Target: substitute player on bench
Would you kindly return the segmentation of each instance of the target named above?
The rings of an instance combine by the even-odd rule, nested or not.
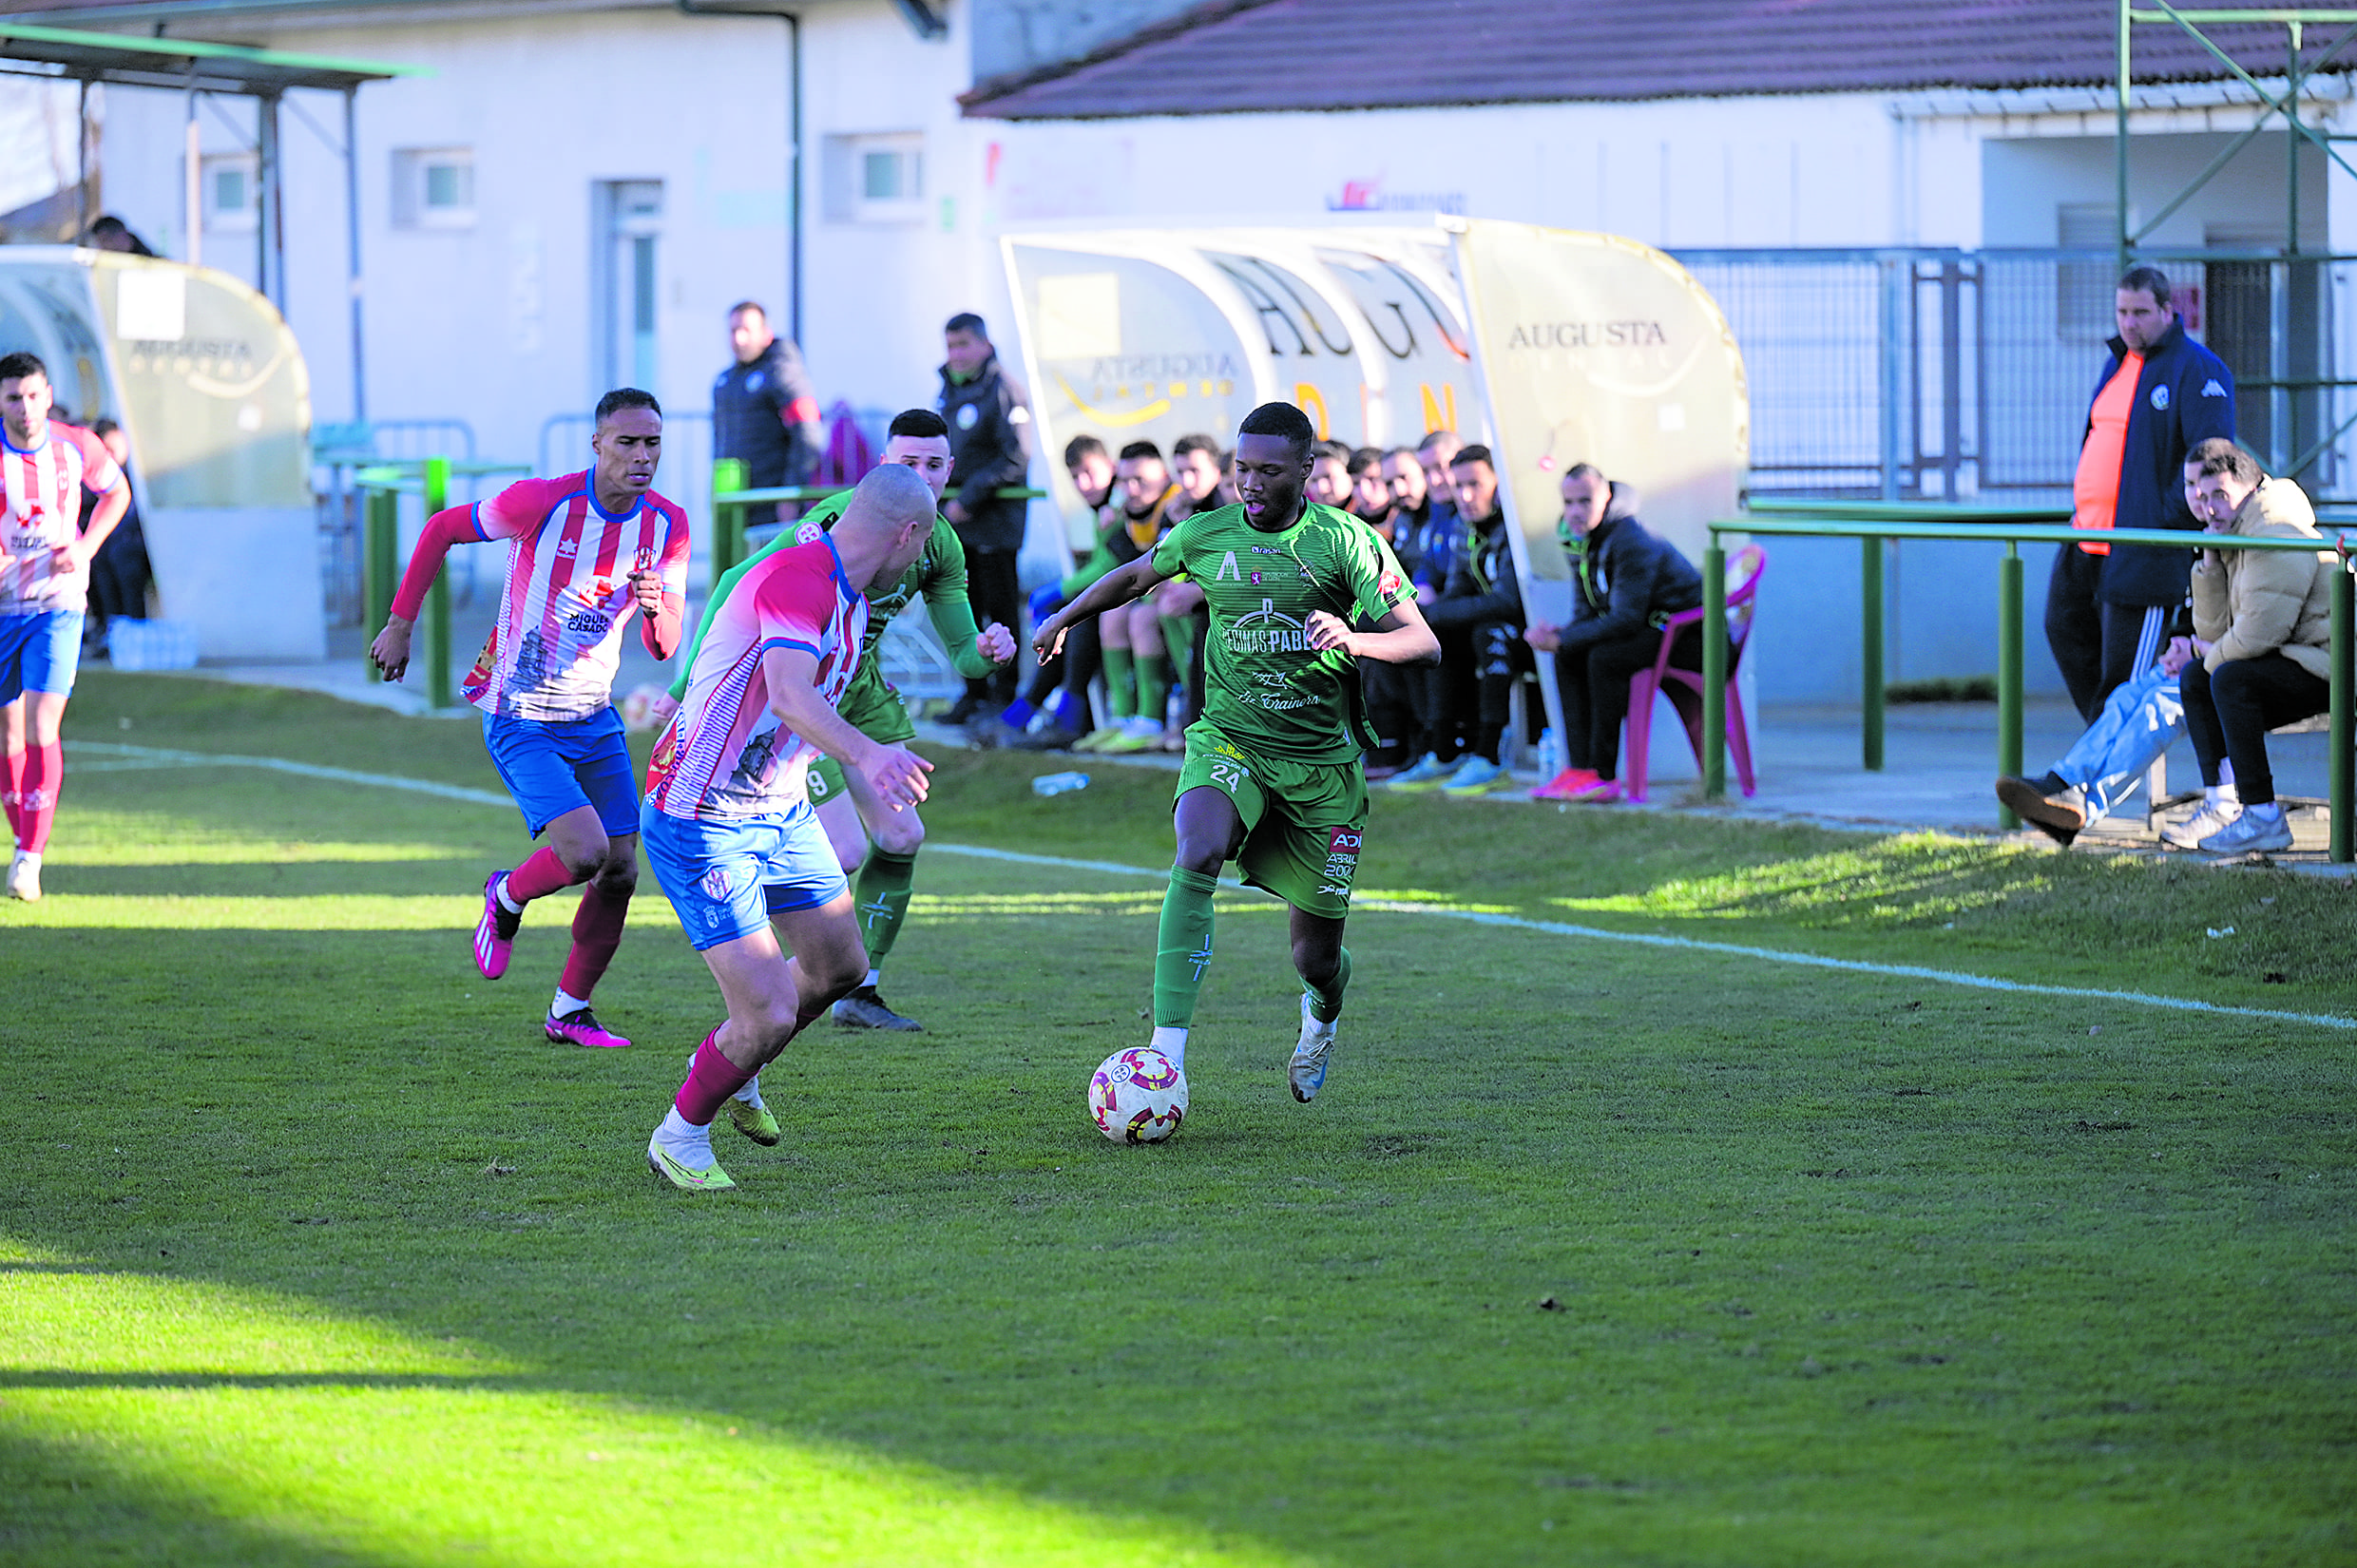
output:
[[[838,1025],[914,1032],[922,1025],[891,1009],[878,994],[881,970],[906,917],[925,826],[913,806],[896,810],[872,794],[858,775],[823,755],[811,766],[808,792],[845,871],[858,876],[854,891],[870,964],[863,983],[835,1004],[833,1015]],[[903,699],[886,679],[875,651],[891,620],[920,596],[958,674],[979,680],[1015,658],[1013,633],[996,622],[978,633],[968,595],[964,547],[945,518],[937,521],[923,554],[891,587],[868,593],[869,618],[858,668],[838,707],[843,717],[871,739],[904,745],[916,735]],[[910,468],[941,498],[952,466],[947,424],[931,410],[912,408],[891,420],[882,462]],[[795,528],[783,532],[720,581],[668,695],[674,704],[684,698],[705,625],[751,566],[779,549],[813,541],[835,525],[851,496],[846,491],[816,504]]]
[[[53,394],[44,362],[28,352],[0,356],[0,480],[5,482],[6,521],[0,524],[0,747],[5,749],[5,776],[0,785],[15,847],[5,885],[10,896],[29,901],[41,898],[40,871],[63,779],[61,722],[77,673],[89,581],[88,564],[129,507],[130,487],[100,438],[86,430],[49,419]],[[77,533],[84,489],[100,496],[86,529]]]
[[[650,866],[719,985],[729,1017],[697,1047],[685,1080],[646,1147],[650,1169],[683,1191],[731,1188],[710,1147],[711,1120],[798,1033],[859,983],[869,965],[847,880],[805,792],[808,764],[823,749],[891,808],[922,802],[929,764],[902,745],[870,740],[835,711],[856,674],[869,609],[867,594],[888,592],[926,548],[936,515],[933,490],[904,466],[883,465],[864,478],[831,532],[763,558],[717,608],[695,658],[687,698],[656,744],[641,822]]]
[[[1154,1045],[1182,1067],[1188,1028],[1212,951],[1214,891],[1223,864],[1238,859],[1246,879],[1291,904],[1292,958],[1307,988],[1290,1078],[1294,1098],[1309,1102],[1322,1088],[1351,965],[1341,941],[1369,809],[1361,757],[1372,745],[1353,660],[1428,664],[1441,655],[1395,558],[1374,530],[1347,513],[1304,499],[1315,443],[1311,420],[1294,406],[1272,402],[1253,410],[1241,423],[1234,460],[1240,502],[1184,519],[1146,556],[1105,576],[1039,629],[1034,643],[1045,658],[1074,621],[1130,602],[1182,572],[1203,591],[1211,615],[1204,717],[1189,728],[1174,812],[1178,850],[1161,915],[1153,990]]]
[[[482,710],[486,747],[540,848],[514,869],[489,876],[474,941],[475,963],[486,980],[504,976],[526,904],[585,882],[572,923],[572,946],[544,1026],[549,1040],[600,1048],[626,1047],[630,1041],[604,1029],[590,1009],[590,994],[619,945],[637,877],[637,788],[622,721],[609,700],[624,629],[637,610],[643,645],[658,660],[669,659],[680,640],[690,542],[687,515],[651,488],[661,452],[662,413],[651,393],[621,388],[597,404],[593,468],[559,478],[521,480],[489,501],[441,511],[429,520],[371,655],[387,678],[398,681],[409,660],[414,617],[449,549],[455,545],[509,541],[509,554],[498,621],[463,687],[466,699]]]

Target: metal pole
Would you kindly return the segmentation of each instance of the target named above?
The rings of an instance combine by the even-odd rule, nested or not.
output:
[[[348,281],[352,367],[352,402],[354,422],[365,425],[368,417],[365,386],[363,281],[359,182],[357,172],[356,87],[346,89],[344,96],[344,141],[348,229]]]
[[[431,707],[438,711],[452,706],[451,630],[448,566],[438,574],[429,592],[425,613],[427,635],[427,696]],[[448,505],[450,464],[448,458],[432,457],[425,460],[422,484],[425,514],[428,521]]]
[[[1704,556],[1703,716],[1702,794],[1707,801],[1723,800],[1726,789],[1726,687],[1729,658],[1727,628],[1726,552],[1719,535],[1714,530]]]
[[[389,619],[398,574],[397,539],[397,493],[384,486],[364,488],[364,572],[366,598],[364,629],[381,628]],[[380,679],[372,660],[364,653],[363,660],[368,679]]]
[[[2008,541],[2007,552],[2000,563],[1998,620],[1998,770],[2001,774],[2020,775],[2023,766],[2024,568],[2016,545]],[[1999,808],[1999,826],[2010,830],[2022,825],[2010,809]]]
[[[77,157],[76,226],[72,241],[75,245],[85,244],[92,216],[88,210],[89,183],[89,124],[88,115],[89,79],[78,78],[77,121]]]
[[[1861,655],[1862,659],[1862,749],[1865,771],[1883,772],[1885,755],[1885,707],[1886,694],[1884,585],[1885,540],[1869,535],[1861,541],[1862,600]]]
[[[282,146],[279,134],[278,95],[270,94],[257,96],[260,209],[258,223],[258,289],[276,306],[282,317],[285,314],[283,216],[280,186]]]
[[[2131,81],[2131,11],[2133,0],[2118,0],[2117,26],[2117,60],[2115,148],[2117,221],[2115,277],[2125,273],[2128,267],[2130,219],[2129,141]]]
[[[184,258],[190,266],[201,265],[203,215],[201,182],[201,136],[197,115],[197,96],[192,89],[186,96],[187,115],[184,129]]]
[[[2329,772],[2330,861],[2346,865],[2357,857],[2357,836],[2352,836],[2352,812],[2357,809],[2357,614],[2351,607],[2357,601],[2357,580],[2352,580],[2346,556],[2336,560],[2331,583],[2329,695]]]
[[[1881,263],[1880,441],[1882,500],[1896,501],[1900,495],[1899,458],[1901,413],[1900,405],[1903,394],[1902,327],[1902,263],[1887,258]]]

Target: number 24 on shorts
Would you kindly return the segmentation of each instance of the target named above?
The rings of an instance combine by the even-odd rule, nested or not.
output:
[[[1209,768],[1209,775],[1213,783],[1226,790],[1233,795],[1242,785],[1249,772],[1239,764],[1231,762],[1214,761]]]

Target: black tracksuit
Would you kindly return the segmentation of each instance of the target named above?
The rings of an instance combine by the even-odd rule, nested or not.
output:
[[[1677,548],[1643,526],[1634,515],[1637,497],[1633,487],[1615,483],[1604,517],[1582,541],[1565,539],[1573,568],[1576,618],[1562,630],[1555,657],[1560,696],[1564,712],[1566,757],[1571,767],[1591,769],[1604,779],[1616,778],[1620,729],[1628,710],[1630,679],[1652,665],[1659,654],[1663,624],[1671,616],[1701,605],[1700,575]],[[1670,660],[1677,668],[1697,672],[1701,664],[1701,625],[1682,627]]]

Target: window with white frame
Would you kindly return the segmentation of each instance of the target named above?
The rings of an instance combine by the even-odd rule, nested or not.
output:
[[[257,228],[259,214],[259,169],[257,157],[250,154],[206,156],[201,162],[200,185],[203,209],[202,220],[205,229],[217,232],[249,232]]]
[[[907,223],[924,220],[923,136],[915,131],[828,136],[824,142],[825,210],[830,221],[864,223]]]
[[[409,228],[470,228],[475,222],[474,163],[470,147],[396,150],[393,173],[393,220],[397,226]]]

